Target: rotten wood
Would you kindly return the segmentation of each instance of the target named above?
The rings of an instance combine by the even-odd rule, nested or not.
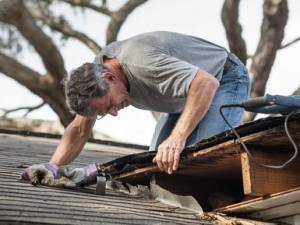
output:
[[[239,143],[235,140],[230,140],[225,142],[203,149],[189,153],[183,158],[182,158],[178,169],[174,174],[199,176],[216,177],[216,178],[225,176],[238,177],[242,175],[240,155],[244,152]],[[283,126],[278,126],[273,128],[244,136],[241,139],[246,145],[252,148],[261,149],[267,152],[290,152],[290,147],[291,145],[283,129]],[[117,175],[113,178],[122,180],[127,182],[133,179],[141,178],[149,179],[147,175],[156,172],[160,172],[156,165],[152,165],[124,172]],[[289,124],[290,132],[296,143],[300,143],[300,138],[299,119]]]
[[[212,222],[216,225],[274,225],[277,223],[267,222],[257,221],[253,220],[230,217],[220,213],[216,213],[210,212],[211,213],[206,213],[202,216],[200,218],[208,220]]]

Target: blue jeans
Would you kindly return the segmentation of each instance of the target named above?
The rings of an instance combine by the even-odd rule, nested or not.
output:
[[[228,104],[240,103],[248,99],[250,82],[249,81],[248,71],[242,62],[234,55],[230,53],[229,55],[229,59],[232,63],[231,67],[224,73],[220,83],[220,85],[214,97],[211,105],[207,113],[189,136],[186,142],[186,146],[193,144],[229,129],[219,113],[219,109],[221,105]],[[149,151],[156,151],[158,147],[170,134],[177,121],[180,116],[180,113],[174,113],[170,114],[166,113],[161,113],[156,126],[152,139]],[[235,107],[237,108],[224,108],[223,112],[229,123],[234,127],[240,125],[242,121],[244,110],[241,108]]]

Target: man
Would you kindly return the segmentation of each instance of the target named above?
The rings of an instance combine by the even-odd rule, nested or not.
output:
[[[66,90],[67,102],[71,110],[76,113],[76,117],[67,128],[50,162],[45,164],[34,165],[24,171],[22,177],[36,183],[39,172],[43,174],[41,183],[57,186],[79,186],[94,181],[97,173],[95,165],[77,169],[62,167],[59,171],[58,166],[69,164],[80,153],[90,134],[97,116],[103,116],[107,114],[117,116],[119,110],[131,104],[137,108],[161,112],[150,147],[150,151],[158,151],[153,161],[161,170],[171,174],[178,168],[180,155],[185,146],[192,144],[228,129],[225,123],[219,114],[219,107],[223,104],[231,104],[244,101],[248,98],[249,80],[247,70],[237,57],[230,53],[224,48],[199,38],[176,33],[160,31],[142,34],[123,41],[115,42],[105,47],[96,58],[94,63],[87,63],[72,71],[70,77],[66,82]],[[225,109],[225,114],[231,124],[235,127],[241,123],[243,109]],[[65,180],[61,181],[62,178],[68,178],[68,185]]]

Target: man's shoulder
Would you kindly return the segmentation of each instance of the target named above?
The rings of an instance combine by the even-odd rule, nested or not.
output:
[[[174,37],[179,37],[183,38],[185,37],[189,37],[189,36],[184,34],[168,31],[151,31],[153,32],[142,33],[134,36],[124,41],[131,42],[137,42],[146,43],[150,42],[150,43],[155,42],[164,43],[162,42],[174,40]]]

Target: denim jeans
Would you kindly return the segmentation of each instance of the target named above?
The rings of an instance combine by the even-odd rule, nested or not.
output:
[[[219,109],[221,105],[239,103],[248,99],[250,82],[249,81],[248,71],[244,65],[235,55],[230,53],[229,58],[232,64],[220,81],[220,85],[213,99],[211,106],[206,114],[189,136],[186,142],[186,146],[193,144],[229,129],[219,113]],[[149,151],[156,151],[158,147],[170,134],[177,121],[180,116],[180,113],[161,113],[156,126],[152,139]],[[229,123],[234,127],[240,125],[242,121],[244,110],[241,108],[224,108],[223,112]]]

